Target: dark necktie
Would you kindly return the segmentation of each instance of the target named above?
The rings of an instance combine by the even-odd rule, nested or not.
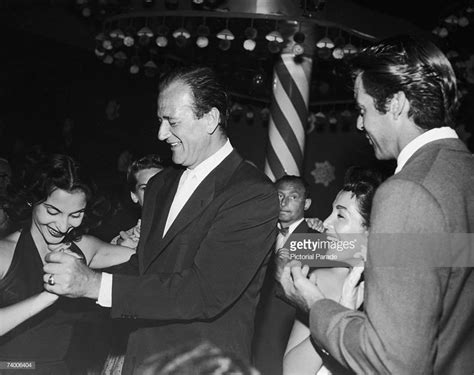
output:
[[[289,232],[289,227],[279,227],[278,229],[280,233],[284,236],[288,236],[287,235]]]

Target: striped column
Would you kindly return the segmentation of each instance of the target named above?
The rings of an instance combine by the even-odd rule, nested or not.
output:
[[[304,56],[302,61],[294,62],[294,54],[281,54],[274,67],[273,94],[270,107],[269,132],[269,141],[267,147],[265,166],[265,172],[273,182],[284,175],[302,175],[305,140],[305,132],[307,120],[310,83],[312,63],[312,59]]]

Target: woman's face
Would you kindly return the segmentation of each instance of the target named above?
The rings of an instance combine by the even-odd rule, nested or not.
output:
[[[82,222],[87,203],[85,193],[79,190],[72,192],[67,192],[60,189],[55,189],[49,196],[46,201],[34,206],[32,214],[32,231],[39,233],[47,244],[57,244],[61,243],[68,232],[79,226]]]
[[[331,214],[324,220],[324,226],[329,239],[335,241],[355,241],[354,245],[356,250],[361,251],[361,246],[366,247],[367,243],[368,231],[364,224],[364,221],[359,211],[357,200],[355,195],[349,191],[340,191],[334,200]],[[357,252],[347,251],[347,256],[351,256]],[[349,250],[354,250],[350,245]]]

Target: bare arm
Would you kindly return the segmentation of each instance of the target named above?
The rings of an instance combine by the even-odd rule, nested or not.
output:
[[[125,246],[113,245],[95,238],[95,237],[86,235],[82,237],[78,244],[78,245],[84,253],[87,259],[87,262],[90,268],[95,269],[101,269],[117,265],[128,261],[135,252],[135,250]]]
[[[58,298],[58,296],[45,291],[10,306],[6,307],[0,309],[0,336],[5,334],[20,324],[38,313],[54,303]]]

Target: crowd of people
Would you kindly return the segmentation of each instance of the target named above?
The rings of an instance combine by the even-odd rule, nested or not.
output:
[[[165,168],[157,155],[146,155],[130,164],[124,184],[141,212],[138,220],[120,220],[112,237],[97,239],[97,227],[101,222],[101,201],[96,186],[74,158],[62,154],[40,155],[21,171],[12,171],[5,159],[0,160],[0,363],[34,361],[37,374],[302,374],[471,374],[474,370],[474,264],[467,262],[461,266],[443,257],[444,264],[433,263],[430,254],[454,252],[444,241],[426,248],[426,235],[470,234],[474,228],[474,157],[453,130],[458,102],[455,76],[449,61],[432,42],[411,36],[397,36],[364,49],[351,59],[355,100],[360,111],[356,127],[364,132],[378,160],[397,159],[396,173],[385,180],[375,169],[351,167],[326,219],[305,218],[305,213],[317,198],[310,196],[307,182],[300,176],[283,176],[274,183],[235,150],[226,133],[229,110],[228,96],[213,70],[202,66],[179,67],[160,78],[157,103],[158,139],[171,147],[173,164]],[[333,245],[313,253],[321,262],[307,262],[295,256],[291,244],[301,236]],[[394,254],[403,259],[402,266],[391,265]],[[455,251],[474,253],[470,246]],[[96,328],[106,321],[108,330]],[[340,248],[340,243],[349,243],[353,246]]]

